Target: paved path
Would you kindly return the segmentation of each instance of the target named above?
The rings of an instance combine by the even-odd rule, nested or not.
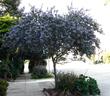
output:
[[[24,73],[26,74],[21,75],[18,79],[13,82],[9,82],[9,88],[8,86],[7,96],[44,96],[43,91],[42,93],[43,88],[47,88],[52,87],[52,85],[53,79],[49,79],[35,80],[30,79],[30,74]]]

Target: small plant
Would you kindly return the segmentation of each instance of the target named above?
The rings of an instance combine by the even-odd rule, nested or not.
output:
[[[8,84],[9,83],[5,80],[0,80],[0,96],[6,96]]]
[[[53,77],[54,76],[50,73],[48,73],[46,68],[42,66],[35,66],[37,67],[33,68],[33,71],[31,75],[32,79],[36,79],[47,78]]]

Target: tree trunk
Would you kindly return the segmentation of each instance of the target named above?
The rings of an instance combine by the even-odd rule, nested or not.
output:
[[[33,69],[35,65],[35,60],[31,59],[29,63],[28,69],[29,67],[29,73],[32,73]]]
[[[53,57],[52,58],[53,66],[54,70],[54,74],[55,78],[54,76],[55,80],[55,88],[57,88],[57,72],[56,67],[56,63]]]

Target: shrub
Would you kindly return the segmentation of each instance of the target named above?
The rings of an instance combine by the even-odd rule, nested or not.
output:
[[[15,57],[17,58],[13,58],[12,62],[11,60],[10,68],[13,80],[14,79],[16,79],[22,72],[23,62],[24,64],[23,60],[18,57],[19,58]]]
[[[56,85],[57,89],[59,89],[65,91],[67,91],[71,89],[72,89],[74,83],[78,77],[78,76],[72,73],[58,73],[57,76],[57,87]]]
[[[23,61],[19,59],[17,60],[13,60],[13,61],[6,59],[5,59],[1,61],[0,64],[0,78],[8,80],[12,79],[16,79],[19,75],[21,72],[23,64]]]
[[[36,79],[47,78],[52,77],[54,76],[50,73],[48,73],[46,67],[45,69],[45,65],[44,67],[39,65],[40,66],[35,66],[37,67],[33,68],[33,71],[31,75],[32,79]]]
[[[96,80],[90,77],[89,78],[87,82],[88,82],[89,89],[89,93],[92,95],[100,94],[100,91],[98,87],[97,82]]]
[[[85,96],[86,94],[88,96],[89,93],[87,79],[86,81],[87,76],[80,75],[78,79],[77,79],[73,85],[71,92],[78,92],[83,95]]]
[[[4,60],[0,62],[0,78],[5,79],[9,79],[9,78],[11,75],[9,65],[10,62],[5,60]]]
[[[31,74],[32,72],[34,67],[37,66],[41,66],[46,67],[47,63],[43,58],[42,59],[32,60],[34,59],[31,60],[30,58],[29,67],[28,65],[29,71]]]
[[[92,78],[81,74],[77,80],[75,82],[73,88],[74,91],[77,91],[81,93],[81,96],[85,96],[94,95],[92,96],[96,95],[100,95],[100,91],[97,84],[96,80]]]
[[[6,96],[8,84],[9,83],[5,80],[0,80],[0,96]]]
[[[78,76],[72,73],[65,73],[67,74],[63,73],[58,73],[57,76],[57,80],[58,78],[57,83],[57,89],[58,89],[64,92],[69,92],[76,96],[78,95],[79,96],[93,96],[100,95],[100,91],[97,84],[96,80],[92,78],[81,74],[82,75]]]

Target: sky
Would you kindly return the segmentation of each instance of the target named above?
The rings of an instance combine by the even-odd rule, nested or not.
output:
[[[88,9],[88,12],[87,13],[91,16],[100,24],[101,24],[101,28],[102,27],[105,34],[104,36],[99,36],[99,39],[100,37],[102,43],[101,44],[102,49],[104,50],[107,49],[105,50],[110,50],[110,47],[108,43],[109,43],[110,37],[110,3],[108,4],[106,4],[106,1],[108,0],[22,0],[21,3],[20,7],[25,7],[25,12],[29,12],[31,7],[31,6],[35,6],[37,8],[41,8],[41,6],[43,10],[47,10],[45,9],[55,6],[55,10],[56,9],[60,12],[58,13],[65,14],[67,11],[67,6],[68,6],[72,5],[74,8],[81,9],[81,8]]]

